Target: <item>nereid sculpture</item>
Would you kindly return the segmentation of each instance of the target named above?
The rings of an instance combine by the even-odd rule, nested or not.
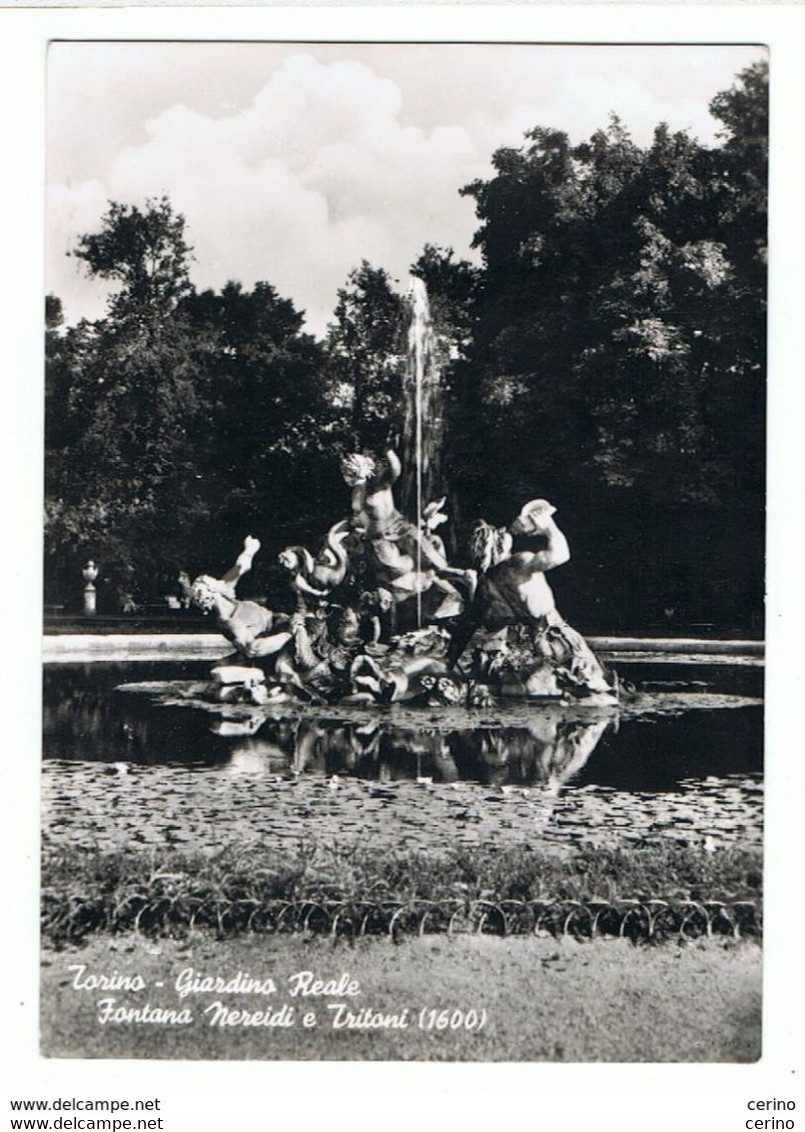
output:
[[[251,668],[227,665],[215,669],[219,698],[266,702],[286,697],[311,702],[390,703],[406,699],[432,706],[453,704],[486,705],[499,695],[581,700],[609,704],[617,702],[616,686],[584,640],[558,613],[545,573],[569,561],[568,542],[554,520],[555,508],[544,498],[526,503],[508,528],[496,528],[480,519],[470,541],[471,567],[452,566],[437,528],[448,521],[446,495],[426,503],[422,486],[438,462],[433,432],[439,430],[439,374],[424,285],[416,279],[408,293],[410,316],[406,396],[406,456],[415,520],[403,515],[394,493],[404,469],[397,451],[348,453],[341,461],[341,474],[350,491],[350,514],[330,527],[316,556],[303,546],[288,546],[278,555],[296,599],[294,614],[276,613],[254,601],[239,601],[234,590],[261,545],[249,535],[233,567],[221,579],[180,577],[186,594],[200,610],[213,614],[220,631],[235,647],[235,659],[250,662]]]
[[[197,608],[214,615],[219,630],[234,645],[238,659],[260,664],[265,679],[247,678],[239,668],[216,669],[227,698],[235,698],[233,685],[242,687],[245,697],[259,703],[285,695],[311,702],[387,703],[414,699],[426,704],[485,704],[496,695],[580,699],[601,703],[616,703],[616,687],[584,640],[558,613],[545,573],[569,560],[568,542],[554,520],[555,507],[540,498],[525,505],[508,528],[496,528],[479,520],[470,543],[475,568],[457,568],[448,564],[441,539],[433,534],[434,518],[445,522],[444,499],[432,504],[418,527],[398,511],[392,488],[401,471],[398,457],[390,451],[383,460],[357,453],[343,460],[344,478],[352,490],[352,517],[333,524],[316,558],[303,547],[287,547],[279,556],[297,600],[294,614],[276,613],[253,601],[238,600],[236,582],[249,570],[260,543],[249,535],[234,566],[219,580],[204,574],[191,583],[183,576],[184,589]],[[433,598],[424,624],[411,625],[414,599],[420,614],[425,598]]]

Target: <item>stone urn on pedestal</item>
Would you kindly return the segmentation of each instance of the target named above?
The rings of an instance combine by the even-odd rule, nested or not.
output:
[[[95,584],[98,574],[98,569],[93,560],[89,560],[86,564],[82,571],[82,576],[85,583],[83,593],[83,615],[94,615],[96,612],[96,598],[97,596]]]

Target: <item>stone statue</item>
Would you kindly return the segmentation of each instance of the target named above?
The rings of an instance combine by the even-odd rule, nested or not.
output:
[[[616,702],[616,689],[582,636],[567,624],[560,615],[544,573],[569,561],[569,545],[553,518],[556,509],[545,500],[538,499],[526,504],[508,529],[495,528],[480,520],[471,539],[473,554],[481,574],[475,600],[453,634],[448,659],[458,670],[507,694],[556,697],[571,695],[608,703]]]
[[[350,668],[354,658],[363,651],[364,643],[359,632],[359,616],[353,608],[329,610],[322,604],[312,612],[297,611],[292,618],[294,642],[287,658],[283,657],[282,666],[291,663],[295,676],[309,695],[322,701],[337,701],[350,692]]]
[[[434,708],[453,705],[488,706],[495,693],[564,699],[571,697],[604,704],[617,702],[616,688],[583,638],[559,614],[545,573],[569,561],[569,544],[554,520],[555,508],[543,498],[527,503],[507,529],[478,521],[470,544],[476,570],[451,567],[437,529],[447,520],[444,497],[426,505],[417,527],[397,510],[393,489],[401,470],[398,456],[390,450],[383,459],[357,453],[344,458],[341,471],[352,492],[352,518],[332,525],[316,558],[302,546],[287,546],[279,555],[297,602],[294,614],[275,613],[256,601],[240,601],[235,594],[239,579],[249,570],[261,543],[250,535],[231,569],[221,579],[202,574],[191,583],[185,574],[180,580],[187,597],[202,611],[213,614],[218,628],[246,661],[269,661],[260,668],[218,668],[219,684],[241,683],[251,703],[267,702],[271,696],[294,696],[310,703],[347,701],[385,704],[405,700]],[[428,595],[429,609],[414,631],[396,632],[396,608],[412,598]],[[255,692],[255,676],[269,674],[270,687]],[[227,687],[226,696],[236,697],[241,693]],[[462,593],[452,584],[460,580]]]
[[[349,699],[353,702],[376,702],[382,704],[414,699],[428,692],[431,686],[425,677],[432,676],[437,677],[447,672],[444,661],[428,656],[418,656],[398,651],[381,658],[362,653],[353,661],[350,672],[353,692]]]
[[[223,636],[233,644],[237,652],[249,660],[264,658],[279,653],[291,640],[290,618],[286,615],[273,612],[255,601],[238,599],[235,592],[238,581],[251,567],[254,556],[260,548],[260,541],[247,535],[243,550],[230,570],[220,579],[207,575],[200,575],[191,583],[184,572],[179,578],[180,584],[192,603],[205,614],[213,614],[217,627]]]
[[[475,571],[451,567],[444,556],[442,542],[406,519],[397,508],[392,489],[401,472],[400,460],[394,451],[388,451],[382,460],[363,454],[350,454],[342,462],[342,475],[352,490],[353,529],[365,540],[370,568],[374,571],[377,584],[391,594],[396,605],[434,588],[442,595],[442,602],[432,616],[441,619],[456,616],[462,609],[461,597],[449,579],[461,580],[471,597],[474,592],[476,577]]]
[[[303,546],[286,547],[279,555],[279,561],[291,576],[291,586],[297,597],[297,608],[302,611],[307,609],[307,598],[323,599],[344,582],[348,569],[348,557],[344,544],[350,535],[348,520],[342,520],[330,528],[322,548],[315,559]]]
[[[445,510],[446,496],[443,497],[426,505],[422,513],[421,528],[424,539],[446,560],[446,548],[440,535],[436,534],[436,529],[447,521],[448,517]]]

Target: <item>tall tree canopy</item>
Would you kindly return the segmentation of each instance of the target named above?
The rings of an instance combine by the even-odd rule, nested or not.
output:
[[[514,501],[545,494],[572,513],[579,526],[602,610],[632,601],[636,620],[678,615],[706,620],[708,606],[726,616],[732,598],[758,600],[762,573],[762,549],[765,254],[765,69],[759,65],[740,76],[734,88],[714,99],[712,110],[724,123],[724,145],[710,150],[689,136],[658,125],[651,146],[638,148],[616,117],[585,144],[573,146],[562,132],[540,127],[528,132],[526,146],[496,152],[493,178],[466,186],[481,222],[474,240],[484,259],[475,329],[456,406],[452,476],[470,512],[504,520]],[[596,617],[587,594],[575,593],[582,616]],[[635,592],[634,576],[645,580],[645,592]],[[688,606],[676,609],[682,590]]]
[[[364,261],[350,274],[346,284],[338,293],[333,322],[329,325],[326,343],[329,356],[333,386],[344,409],[345,440],[351,448],[381,449],[394,441],[402,427],[402,409],[400,395],[404,365],[403,302],[387,272]]]
[[[331,507],[332,469],[328,461],[329,447],[338,434],[339,414],[333,404],[323,347],[302,331],[303,316],[267,282],[258,282],[251,292],[230,281],[218,295],[211,291],[190,295],[181,306],[193,329],[205,335],[210,347],[207,428],[214,438],[208,474],[216,502],[211,501],[211,513],[219,542],[225,536],[231,546],[247,531],[259,532],[262,539],[299,541]]]
[[[111,572],[110,583],[123,596],[142,586],[159,585],[159,574],[184,530],[204,518],[204,501],[196,485],[197,464],[204,459],[192,426],[201,413],[204,392],[198,345],[190,336],[178,305],[191,288],[188,271],[190,251],[184,237],[184,219],[173,212],[167,199],[149,200],[144,209],[112,203],[98,233],[82,236],[74,253],[90,274],[119,284],[109,299],[107,317],[94,323],[82,322],[64,337],[58,395],[66,404],[70,442],[51,452],[45,549],[63,566],[85,553],[103,561]]]
[[[147,200],[144,209],[111,201],[100,232],[81,235],[77,248],[72,254],[84,262],[90,274],[120,284],[120,290],[110,299],[110,312],[122,316],[144,310],[170,312],[192,288],[188,276],[188,266],[192,251],[185,239],[185,218],[174,211],[167,196]]]
[[[154,600],[174,588],[177,569],[222,569],[246,533],[281,539],[277,524],[294,518],[309,525],[319,513],[321,439],[328,426],[321,348],[301,332],[302,316],[267,283],[258,283],[251,294],[233,282],[220,293],[197,294],[190,281],[184,218],[163,198],[147,202],[144,209],[112,203],[98,232],[82,237],[75,252],[91,274],[117,282],[105,319],[82,323],[61,335],[54,324],[48,332],[48,457],[46,546],[50,579],[59,594],[73,583],[82,558],[92,556],[103,564],[106,600]],[[50,300],[51,323],[58,322],[59,306]]]

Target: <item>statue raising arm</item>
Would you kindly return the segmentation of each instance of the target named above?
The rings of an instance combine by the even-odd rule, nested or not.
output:
[[[537,499],[526,504],[509,528],[509,532],[514,538],[514,553],[528,554],[528,562],[531,569],[543,572],[565,564],[570,558],[570,549],[566,538],[553,519],[555,508],[545,500]],[[533,549],[529,544],[536,536],[547,543],[539,549]]]
[[[401,462],[397,454],[394,450],[390,449],[386,453],[386,459],[388,467],[386,474],[389,484],[394,484],[400,477],[402,470]]]
[[[401,463],[396,453],[390,449],[382,460],[359,452],[344,457],[341,463],[342,476],[351,489],[351,503],[353,518],[353,526],[371,538],[382,536],[399,517],[392,489],[401,473]]]

